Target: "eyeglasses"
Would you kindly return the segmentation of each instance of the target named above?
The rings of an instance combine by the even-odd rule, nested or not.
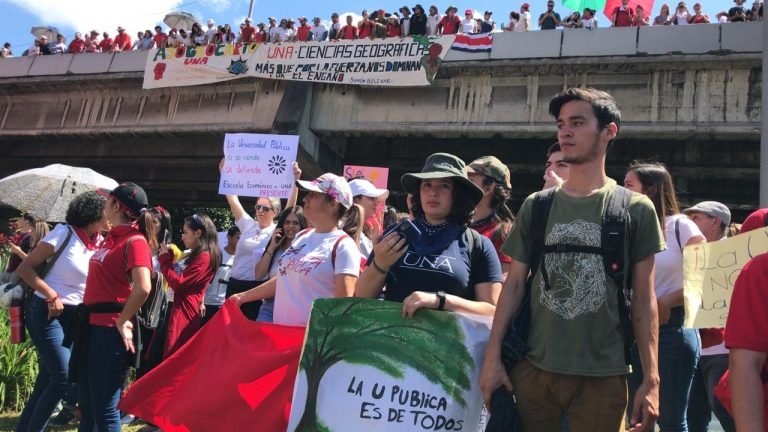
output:
[[[273,210],[273,208],[269,206],[264,206],[256,205],[255,207],[256,211],[269,212]]]

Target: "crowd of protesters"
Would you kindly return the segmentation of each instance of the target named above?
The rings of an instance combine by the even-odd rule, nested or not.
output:
[[[419,3],[413,7],[404,6],[392,13],[380,9],[370,13],[366,10],[362,10],[362,19],[356,22],[350,14],[342,20],[338,13],[332,13],[329,23],[316,16],[310,21],[305,17],[277,19],[273,17],[257,24],[249,17],[234,30],[229,24],[217,25],[212,18],[204,26],[195,22],[190,28],[172,28],[166,33],[162,26],[137,32],[135,38],[122,26],[117,27],[114,37],[107,31],[101,33],[95,30],[84,33],[77,32],[69,43],[63,34],[56,35],[56,40],[48,40],[48,36],[41,36],[21,55],[42,55],[68,53],[118,52],[166,47],[191,46],[226,43],[267,43],[372,39],[427,35],[488,33],[496,31],[519,32],[535,30],[530,11],[530,4],[526,2],[518,10],[510,13],[506,24],[496,25],[492,11],[484,11],[482,18],[476,18],[473,9],[466,9],[462,19],[456,6],[450,6],[441,12],[435,4],[426,9]],[[680,1],[673,13],[668,4],[663,4],[658,15],[652,19],[649,11],[645,11],[642,6],[630,7],[627,0],[622,0],[622,5],[615,8],[609,18],[612,27],[672,25],[757,21],[762,19],[762,0],[755,0],[750,9],[744,6],[745,0],[734,0],[735,5],[727,11],[719,11],[712,17],[703,12],[701,3],[694,3],[692,13],[685,1]],[[597,10],[588,8],[575,12],[564,18],[555,10],[555,2],[549,0],[545,12],[541,14],[535,24],[541,31],[559,28],[576,28],[593,29],[598,27]],[[12,45],[6,41],[0,53],[0,58],[14,57]]]
[[[557,432],[566,425],[571,431],[620,430],[626,414],[632,431],[651,431],[657,418],[661,431],[705,431],[713,412],[727,432],[744,430],[759,417],[752,405],[764,399],[734,394],[734,410],[726,410],[712,393],[728,367],[728,347],[736,347],[741,368],[734,369],[734,388],[752,388],[751,376],[765,368],[768,332],[749,337],[724,329],[683,329],[683,247],[722,239],[737,232],[726,205],[708,200],[680,211],[671,174],[661,163],[630,163],[621,189],[605,173],[605,155],[621,128],[621,113],[609,93],[590,89],[569,89],[550,100],[550,112],[557,122],[557,139],[546,155],[542,191],[528,197],[516,216],[507,206],[512,187],[509,166],[494,156],[482,156],[468,163],[446,152],[429,155],[420,172],[404,174],[400,182],[408,197],[408,213],[380,219],[375,213],[390,195],[363,178],[347,179],[329,172],[311,181],[301,180],[301,168],[293,166],[294,186],[284,211],[280,199],[258,197],[253,218],[234,194],[226,197],[236,223],[219,245],[212,219],[200,212],[183,219],[183,253],[169,245],[170,217],[164,207],[151,207],[142,187],[125,182],[113,190],[83,193],[70,203],[66,221],[48,233],[31,217],[20,218],[13,251],[19,261],[3,279],[21,278],[36,292],[26,303],[27,326],[40,358],[39,374],[16,431],[43,430],[60,399],[79,404],[82,430],[119,430],[121,419],[117,406],[132,352],[147,360],[156,351],[161,361],[181,349],[228,298],[253,320],[288,325],[306,326],[313,299],[358,296],[401,302],[405,318],[424,308],[495,317],[479,383],[492,417],[502,409],[491,397],[500,386],[514,392],[525,429]],[[622,259],[611,266],[631,269],[633,340],[622,332],[621,280],[612,278],[601,244],[604,209],[616,194],[622,194],[629,217]],[[527,300],[530,316],[527,356],[507,371],[501,364],[501,344],[514,314]],[[136,334],[146,330],[133,318],[156,290],[168,290],[167,313],[143,346]],[[763,317],[767,297],[744,279],[765,277],[764,259],[759,256],[737,281],[737,294],[752,300],[734,303]],[[66,253],[43,278],[36,268],[63,247]],[[728,324],[751,326],[755,316],[739,317],[731,313]],[[763,227],[767,218],[759,210],[747,229]],[[552,199],[543,219],[538,202]],[[61,346],[66,339],[74,339],[73,351]],[[73,375],[78,396],[72,396]],[[626,341],[636,342],[625,352]]]

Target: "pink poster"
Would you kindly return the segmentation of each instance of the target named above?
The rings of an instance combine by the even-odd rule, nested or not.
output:
[[[380,167],[373,167],[350,165],[344,165],[344,172],[343,176],[348,179],[359,176],[362,176],[378,188],[387,188],[388,176],[388,168]]]

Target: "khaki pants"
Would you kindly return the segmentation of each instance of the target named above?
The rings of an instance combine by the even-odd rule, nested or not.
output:
[[[524,360],[514,367],[512,378],[514,391],[525,432],[562,432],[562,417],[568,416],[571,432],[613,432],[624,431],[624,416],[627,403],[627,384],[625,376],[602,377],[592,377],[576,376],[552,373],[541,370]]]

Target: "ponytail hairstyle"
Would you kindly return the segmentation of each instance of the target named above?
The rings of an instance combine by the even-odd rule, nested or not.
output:
[[[221,252],[218,243],[216,227],[210,217],[203,213],[198,213],[185,218],[185,224],[192,230],[200,230],[202,233],[197,245],[186,258],[186,264],[193,262],[202,252],[208,252],[210,259],[210,270],[215,273],[218,269],[221,263]]]
[[[49,233],[50,229],[48,225],[45,221],[41,220],[36,220],[33,224],[29,244],[31,248],[36,247],[41,240]]]
[[[154,226],[152,214],[148,209],[144,208],[143,207],[138,217],[133,216],[129,210],[125,212],[126,217],[130,219],[135,220],[138,228],[147,241],[151,250],[157,250],[159,243],[157,239],[159,230]]]
[[[507,205],[507,201],[511,198],[511,189],[487,176],[483,177],[483,187],[487,186],[494,185],[492,197],[491,198],[490,207],[494,212],[493,218],[499,223],[492,233],[491,239],[495,244],[499,241],[503,242],[509,235],[514,225],[515,219],[514,215]]]
[[[354,240],[357,245],[359,245],[361,235],[364,222],[363,220],[364,210],[359,204],[353,204],[345,213],[341,222],[341,229]],[[340,209],[344,206],[339,205]]]
[[[656,211],[660,226],[664,232],[665,221],[665,217],[674,215],[680,213],[673,182],[671,175],[663,164],[656,162],[643,162],[633,161],[629,167],[629,171],[633,171],[638,177],[642,186],[642,192],[650,199],[654,206]]]

